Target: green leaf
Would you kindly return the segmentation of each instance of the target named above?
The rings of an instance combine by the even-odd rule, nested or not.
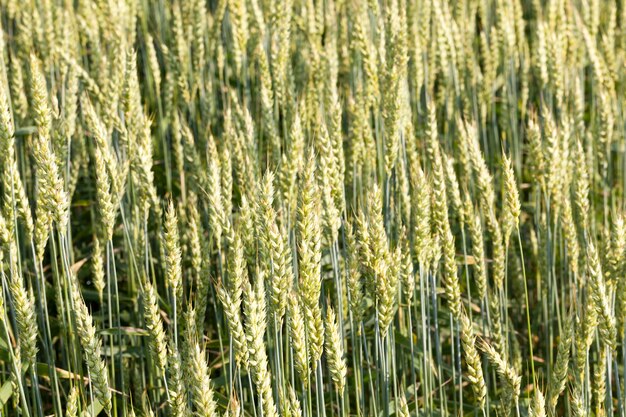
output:
[[[4,383],[4,384],[0,389],[0,403],[1,405],[5,405],[12,395],[13,393],[13,389],[11,381],[8,381]]]

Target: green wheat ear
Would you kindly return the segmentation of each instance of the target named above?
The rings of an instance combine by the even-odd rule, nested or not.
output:
[[[88,310],[86,305],[80,292],[78,281],[74,278],[72,284],[72,301],[76,309],[76,329],[83,349],[84,357],[90,376],[94,394],[107,414],[111,414],[112,402],[112,395],[110,390],[108,374],[106,364],[101,356],[102,345],[101,341],[96,332],[92,317]]]

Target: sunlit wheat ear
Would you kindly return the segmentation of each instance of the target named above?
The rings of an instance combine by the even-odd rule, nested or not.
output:
[[[231,398],[229,402],[228,407],[224,415],[230,417],[240,417],[242,413],[242,409],[238,400],[237,399],[236,395],[231,395]]]
[[[273,396],[271,384],[271,377],[264,337],[267,327],[267,321],[265,299],[265,294],[263,286],[263,277],[257,276],[255,280],[254,287],[248,282],[245,283],[244,290],[244,310],[246,318],[246,337],[248,341],[249,359],[249,367],[251,371],[253,379],[257,387],[257,391],[260,399],[264,414],[274,417],[277,412]]]
[[[246,262],[243,243],[239,233],[236,233],[233,243],[229,248],[228,259],[228,281],[226,285],[230,293],[231,299],[236,309],[239,310],[241,306],[244,282],[248,280],[247,264]]]
[[[297,205],[298,190],[296,182],[297,176],[301,171],[304,164],[304,134],[302,130],[302,126],[300,116],[300,112],[296,110],[289,135],[290,140],[288,151],[283,153],[283,161],[281,161],[279,176],[280,191],[283,195],[283,198],[293,216],[296,212],[295,209]]]
[[[107,241],[112,239],[116,213],[116,208],[114,205],[112,180],[109,170],[114,169],[117,165],[110,154],[106,131],[104,126],[96,114],[88,100],[83,100],[82,106],[84,111],[88,128],[94,140],[95,145],[93,153],[94,163],[96,174],[96,197],[104,234],[104,239]]]
[[[597,362],[594,364],[592,386],[593,402],[593,408],[596,416],[605,416],[607,411],[606,410],[607,372],[607,351],[606,346],[600,346],[598,354]]]
[[[289,407],[292,417],[302,417],[303,414],[301,404],[297,396],[296,392],[291,385],[288,389],[289,393]]]
[[[464,201],[464,205],[466,213],[465,217],[468,226],[471,245],[471,253],[473,258],[474,280],[475,280],[479,299],[483,300],[487,292],[487,271],[485,261],[485,247],[483,239],[483,232],[480,214],[475,209],[469,197],[466,194]]]
[[[191,348],[189,362],[192,367],[187,378],[188,388],[191,393],[192,400],[197,416],[217,417],[217,405],[214,398],[214,393],[209,375],[209,371],[206,359],[206,355],[204,350],[197,341]]]
[[[394,206],[398,207],[399,217],[404,224],[408,225],[411,220],[411,206],[410,185],[409,174],[408,176],[407,165],[408,161],[404,158],[400,158],[398,161],[397,177],[398,185],[398,191],[397,202],[394,200]]]
[[[339,326],[343,324],[337,324],[335,314],[330,305],[327,309],[325,325],[326,335],[325,334],[326,352],[329,369],[335,387],[339,393],[343,393],[346,383],[346,376],[347,372],[346,363],[343,354],[343,343],[340,336]]]
[[[610,236],[605,245],[609,245],[604,256],[604,262],[606,271],[605,275],[608,281],[607,285],[610,289],[614,288],[617,280],[617,276],[623,268],[621,254],[625,249],[626,245],[626,225],[622,213],[616,213],[613,217],[611,227]]]
[[[578,378],[582,380],[586,371],[586,367],[588,359],[589,349],[595,337],[595,332],[597,325],[597,318],[596,308],[589,298],[582,313],[577,314],[574,321],[575,325],[574,345],[573,356],[576,374]]]
[[[391,250],[384,225],[381,192],[376,184],[370,192],[367,229],[361,228],[361,236],[364,237],[366,232],[368,238],[364,242],[369,246],[364,253],[363,261],[368,273],[369,286],[373,291],[375,296],[377,312],[377,321],[383,335],[385,336],[393,318],[397,304],[396,294],[398,290],[399,278],[399,253]]]
[[[445,173],[445,179],[447,195],[448,200],[452,209],[456,214],[460,223],[464,224],[466,220],[465,219],[462,200],[459,183],[454,167],[454,160],[449,156],[444,153],[442,156],[442,160]]]
[[[224,226],[226,229],[227,234],[232,234],[230,218],[233,208],[233,164],[230,151],[228,147],[224,146],[221,155],[221,188],[222,200],[224,208]]]
[[[406,32],[400,28],[405,27],[400,21],[405,15],[397,10],[389,12],[386,39],[389,55],[383,80],[382,103],[385,132],[385,169],[388,177],[394,167],[396,162],[400,141],[401,106],[403,105],[403,98],[404,78],[406,74],[406,65],[408,58]],[[392,4],[397,6],[397,2]]]
[[[37,328],[37,320],[35,310],[35,299],[33,293],[28,291],[26,287],[18,266],[19,258],[18,260],[19,253],[14,239],[6,228],[6,222],[0,214],[0,242],[8,262],[9,288],[9,292],[11,296],[14,315],[18,333],[18,343],[20,352],[25,360],[25,367],[34,367],[36,363],[38,349],[37,344],[38,329]],[[10,239],[7,241],[3,239]]]
[[[39,225],[39,233],[35,232],[36,243],[38,244],[39,252],[42,253],[47,239],[47,232],[43,231],[49,229],[52,221],[56,222],[57,226],[61,232],[64,232],[67,225],[68,218],[69,200],[64,188],[58,165],[50,144],[50,108],[48,102],[48,94],[46,84],[37,59],[31,54],[31,92],[33,99],[33,110],[37,131],[33,143],[33,156],[35,161],[36,173],[38,183],[37,204],[37,221]]]
[[[456,319],[460,319],[461,303],[461,295],[458,274],[458,270],[455,257],[455,241],[448,225],[445,229],[445,234],[442,241],[444,264],[444,287],[450,310],[453,315]]]
[[[584,401],[581,390],[578,386],[574,386],[571,391],[570,397],[570,404],[572,412],[572,417],[582,417],[587,415],[587,410],[585,406]]]
[[[188,397],[188,391],[184,384],[181,366],[181,358],[178,350],[174,344],[170,343],[168,350],[168,377],[167,382],[169,393],[168,406],[171,413],[174,417],[184,417],[188,416]]]
[[[177,300],[181,295],[182,289],[182,266],[181,268],[182,255],[181,251],[178,224],[178,219],[174,205],[171,200],[166,211],[165,226],[164,245],[166,250],[167,264],[167,282],[172,291],[172,293]]]
[[[93,249],[91,261],[91,266],[93,277],[94,286],[96,289],[100,303],[102,304],[104,295],[104,291],[106,283],[104,261],[104,256],[100,242],[99,238],[96,236],[94,236],[93,241]]]
[[[495,201],[495,194],[493,189],[492,178],[480,148],[478,136],[477,127],[473,122],[467,122],[463,124],[462,135],[467,144],[473,171],[476,182],[476,186],[478,189],[480,205],[483,210],[487,211],[492,209]]]
[[[209,279],[209,271],[210,259],[205,258],[204,253],[209,253],[208,244],[204,238],[204,231],[201,222],[200,214],[197,208],[198,201],[196,194],[190,193],[188,199],[188,221],[186,230],[187,250],[187,257],[191,265],[192,277],[196,287],[196,293],[194,309],[196,313],[196,324],[199,334],[202,334],[204,330],[204,322],[209,301],[210,284]]]
[[[503,220],[504,238],[508,242],[508,238],[513,230],[518,227],[520,214],[521,214],[521,207],[518,188],[516,183],[515,176],[510,158],[506,154],[503,158],[504,172],[504,188],[505,198],[504,196],[505,205],[503,211]]]
[[[139,203],[138,208],[141,213],[147,212],[151,207],[158,215],[161,211],[154,182],[154,174],[152,169],[153,163],[153,156],[151,144],[150,120],[146,119],[143,114],[139,114],[138,121],[139,125],[137,129],[136,137],[137,139],[130,154],[130,173],[137,190],[137,195]]]
[[[300,302],[296,293],[291,293],[289,297],[288,310],[288,326],[292,352],[295,368],[301,380],[304,384],[308,384],[308,380],[310,372],[306,341],[306,333],[303,314],[301,308]]]
[[[13,211],[14,207],[23,223],[28,237],[32,237],[34,229],[34,225],[29,202],[19,171],[16,157],[16,153],[14,133],[14,124],[11,115],[11,111],[7,97],[3,89],[0,93],[0,160],[3,166],[3,181],[5,205],[7,217],[11,217],[9,210]]]
[[[75,278],[72,283],[71,294],[75,309],[76,329],[83,349],[84,359],[86,362],[95,396],[101,404],[108,415],[111,411],[111,393],[108,380],[108,373],[105,362],[101,357],[101,342],[98,336],[91,316],[80,293],[78,281]]]
[[[537,121],[537,116],[535,113],[531,113],[529,119],[527,129],[527,134],[529,145],[529,167],[532,167],[535,172],[536,178],[536,182],[543,190],[545,187],[545,181],[546,165],[543,148],[541,131]]]
[[[67,405],[65,417],[78,417],[80,401],[79,391],[77,387],[73,386],[71,390],[67,399]]]
[[[589,260],[588,265],[589,283],[591,291],[591,298],[598,317],[600,318],[598,326],[601,342],[605,344],[610,348],[614,350],[616,341],[616,334],[615,319],[609,302],[597,252],[593,243],[589,242],[587,252],[587,256]]]
[[[432,190],[432,218],[434,223],[433,228],[441,239],[445,234],[445,227],[444,223],[448,221],[448,207],[446,193],[446,179],[439,141],[436,112],[434,103],[430,103],[428,110],[428,117],[425,132],[426,149],[432,168],[432,177],[433,181]]]
[[[167,367],[167,349],[165,333],[159,310],[157,294],[154,288],[147,279],[143,284],[143,289],[144,319],[145,325],[148,330],[150,339],[150,348],[159,371],[160,375],[164,375]]]
[[[559,397],[565,388],[567,382],[567,378],[569,367],[570,352],[572,345],[573,332],[574,328],[572,318],[569,314],[565,319],[562,326],[562,331],[558,345],[556,361],[552,373],[551,383],[548,390],[548,411],[549,415],[554,415],[556,407]]]
[[[535,393],[529,411],[529,416],[534,417],[546,417],[545,399],[543,394],[539,388],[535,386]]]
[[[273,174],[268,172],[262,181],[258,191],[257,202],[258,206],[256,219],[258,224],[259,240],[263,257],[268,271],[273,277],[269,284],[270,304],[270,312],[274,316],[271,322],[275,320],[277,325],[281,325],[287,302],[287,292],[293,280],[291,261],[291,251],[287,240],[277,225],[277,216],[273,207],[274,197],[274,190],[273,186],[274,178]]]
[[[341,214],[333,196],[333,179],[339,176],[339,169],[333,156],[332,144],[326,128],[322,126],[318,148],[319,156],[318,160],[319,168],[317,171],[321,190],[323,211],[322,218],[326,240],[329,245],[337,240],[339,229],[341,225]]]
[[[428,268],[427,261],[429,258],[429,246],[431,239],[431,195],[431,188],[426,176],[421,167],[418,165],[411,168],[411,181],[413,188],[411,193],[412,219],[412,226],[411,234],[414,235],[413,244],[413,250],[421,267]]]
[[[11,99],[17,123],[23,120],[26,118],[28,110],[28,100],[26,92],[24,88],[24,74],[20,60],[13,57],[10,61],[8,68],[9,83],[9,91],[12,101]]]
[[[407,401],[404,395],[400,395],[398,398],[398,408],[397,413],[399,417],[410,417],[410,413]]]
[[[247,341],[242,322],[240,311],[240,305],[233,301],[233,296],[225,289],[223,285],[218,285],[217,289],[217,296],[222,304],[224,313],[226,317],[228,328],[233,339],[233,343],[235,348],[235,357],[239,366],[243,369],[247,369],[249,357]]]
[[[414,274],[414,267],[408,240],[405,228],[401,232],[399,245],[400,251],[399,270],[400,268],[400,278],[403,294],[410,304],[410,302],[414,294],[416,282],[416,279],[420,278]]]
[[[299,287],[307,308],[312,308],[319,303],[321,287],[320,265],[321,259],[321,233],[320,206],[317,194],[318,190],[314,175],[315,161],[311,154],[307,161],[300,191],[296,229],[297,229],[298,243]]]
[[[33,117],[38,130],[38,133],[44,137],[49,138],[51,127],[51,111],[49,105],[49,97],[48,95],[46,81],[42,72],[41,64],[38,58],[33,54],[31,54],[29,64],[32,101],[32,105]]]
[[[496,369],[497,374],[505,384],[502,393],[504,401],[502,405],[506,408],[516,404],[519,398],[520,392],[521,378],[515,369],[486,341],[482,340],[479,344],[480,349],[485,353],[490,362]]]
[[[361,266],[359,262],[359,249],[353,227],[351,223],[345,223],[345,236],[347,249],[346,253],[348,258],[347,261],[347,285],[349,296],[349,304],[350,312],[354,321],[358,323],[362,318],[364,307],[364,297],[362,283]],[[358,327],[357,332],[360,331]]]
[[[474,333],[471,321],[465,312],[463,312],[460,319],[461,329],[461,341],[464,353],[465,360],[467,367],[467,376],[471,384],[475,397],[478,407],[484,410],[486,402],[487,390],[483,373],[482,365],[480,357],[476,348],[476,337]]]
[[[227,222],[226,215],[224,209],[221,182],[221,166],[216,149],[209,152],[209,157],[207,169],[207,191],[209,195],[208,203],[209,209],[209,216],[210,222],[209,229],[213,236],[216,243],[219,245]],[[210,144],[214,140],[210,138]]]

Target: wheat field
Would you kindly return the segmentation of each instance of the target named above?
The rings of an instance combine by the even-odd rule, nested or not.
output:
[[[0,0],[0,416],[12,417],[350,417],[469,416],[484,417],[626,417],[626,0]]]

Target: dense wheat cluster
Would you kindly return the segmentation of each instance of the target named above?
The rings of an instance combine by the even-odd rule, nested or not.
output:
[[[31,417],[158,417],[572,416],[625,417],[626,413],[626,1],[611,0],[0,0],[0,415]]]

